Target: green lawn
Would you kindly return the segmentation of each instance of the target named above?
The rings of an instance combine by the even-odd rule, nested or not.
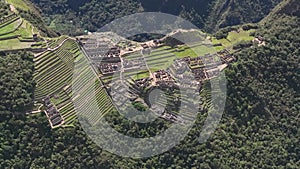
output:
[[[29,42],[20,42],[17,38],[15,39],[5,40],[1,40],[0,43],[0,51],[3,50],[21,49],[26,48],[30,48],[33,43]]]
[[[217,40],[216,38],[212,38],[212,42],[213,44],[217,44],[221,43],[223,47],[224,48],[231,47],[236,44],[237,44],[242,41],[249,41],[253,39],[255,37],[251,36],[250,37],[250,33],[255,31],[254,29],[246,31],[245,31],[241,29],[240,28],[240,32],[233,31],[229,32],[229,33],[226,39],[221,39]],[[218,47],[216,48],[222,49],[222,47]]]
[[[1,34],[10,33],[9,34],[4,35],[0,36],[0,38],[12,37],[20,34],[21,38],[25,38],[27,39],[32,38],[32,25],[26,21],[21,22],[23,21],[20,19],[2,28],[0,28],[0,34]],[[2,40],[0,42],[0,50],[10,50],[15,49],[30,48],[32,44],[35,44],[32,42],[20,42],[18,38],[14,38],[16,39]],[[14,30],[18,27],[20,27],[16,30]],[[15,32],[8,33],[12,31],[14,31]]]
[[[254,31],[254,30],[245,31],[241,30],[240,31],[239,33],[235,31],[233,31],[229,33],[227,38],[232,44],[236,44],[242,41],[248,41],[253,39],[253,38],[251,35],[250,37],[250,33]]]
[[[134,79],[132,80],[136,80],[148,77],[150,76],[148,71],[146,70],[142,71],[144,70],[142,70],[138,72],[130,78]]]
[[[30,8],[27,3],[23,0],[7,0],[8,3],[13,5],[17,8],[19,8],[23,10],[30,10]]]
[[[22,36],[20,37],[27,38],[32,38],[32,25],[25,21],[24,21],[22,25],[16,32],[16,34],[20,34]]]
[[[182,58],[188,56],[192,57],[196,57],[204,55],[210,53],[215,53],[216,51],[217,50],[213,47],[208,47],[204,45],[197,45],[199,46],[195,46],[190,48],[186,46],[184,46],[177,49],[179,50],[174,52],[174,53],[177,57]]]
[[[156,71],[162,69],[166,69],[172,65],[174,60],[180,58],[186,57],[188,56],[192,57],[196,57],[204,55],[210,53],[214,53],[218,51],[213,47],[207,46],[201,43],[197,43],[189,46],[191,46],[191,48],[187,46],[181,46],[177,48],[172,48],[168,46],[163,46],[155,49],[151,51],[150,55],[145,55],[145,59],[151,71]],[[135,58],[142,57],[140,53],[135,53],[126,57],[127,59],[131,59]],[[142,75],[146,76],[145,74]]]
[[[1,28],[0,29],[0,34],[4,34],[12,31],[18,27],[21,23],[21,20],[20,19],[16,21],[5,26]]]
[[[229,40],[225,39],[221,39],[217,40],[217,39],[213,37],[212,39],[212,43],[215,44],[222,44],[222,45],[224,48],[232,46],[232,44]]]

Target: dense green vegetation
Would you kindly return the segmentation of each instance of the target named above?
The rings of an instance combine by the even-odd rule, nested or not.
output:
[[[117,0],[95,0],[89,1],[85,0],[81,1],[73,0],[55,0],[47,1],[33,0],[42,10],[46,17],[46,21],[50,27],[59,32],[66,34],[76,35],[81,34],[86,30],[93,32],[100,28],[111,21],[115,19],[125,15],[132,14],[139,11],[139,3],[134,0],[119,1]]]
[[[7,54],[1,53],[0,58],[0,111],[23,112],[29,110],[33,104],[33,94],[35,83],[32,75],[34,70],[33,61],[33,56],[25,52],[20,52],[16,54]]]
[[[30,11],[25,10],[21,9],[18,8],[19,12],[20,12],[20,16],[27,20],[28,21],[35,27],[40,31],[43,36],[51,37],[55,37],[57,36],[56,32],[48,28],[41,17],[36,12]]]
[[[216,0],[213,4],[211,10],[211,12],[207,20],[206,26],[206,30],[211,30],[215,31],[219,28],[223,28],[229,26],[245,23],[256,22],[260,21],[264,16],[268,15],[268,14],[281,0],[240,0],[237,1],[233,0]]]
[[[93,32],[115,19],[120,17],[138,12],[162,12],[180,16],[190,21],[199,27],[204,29],[208,32],[214,31],[221,27],[230,26],[243,23],[253,22],[257,22],[269,13],[274,6],[280,2],[280,0],[261,0],[253,1],[249,0],[245,1],[221,0],[194,0],[190,1],[178,0],[125,0],[121,1],[113,0],[90,0],[92,1],[84,0],[80,1],[74,0],[30,0],[33,2],[42,10],[48,25],[55,30],[67,34],[74,35],[83,34],[85,30]]]
[[[288,16],[278,17],[262,27],[257,33],[265,36],[268,44],[264,47],[257,47],[246,49],[238,54],[239,62],[231,67],[226,71],[228,78],[228,97],[225,113],[217,130],[206,143],[201,144],[196,141],[206,114],[199,115],[197,123],[183,142],[166,153],[150,158],[135,160],[118,157],[102,151],[90,141],[79,127],[71,128],[62,128],[50,131],[47,121],[39,114],[25,118],[13,117],[9,114],[1,112],[2,143],[0,151],[1,155],[0,167],[34,167],[41,168],[45,166],[49,168],[61,167],[66,168],[152,168],[235,168],[297,168],[299,164],[299,150],[298,143],[299,133],[297,117],[299,110],[299,63],[299,18]],[[162,129],[148,126],[136,133],[137,129],[117,115],[113,113],[105,117],[110,121],[120,130],[130,134],[148,135]],[[122,123],[113,123],[117,121]]]
[[[3,17],[8,15],[12,13],[11,12],[8,4],[4,2],[1,0],[0,3],[0,19],[3,19]]]
[[[87,138],[85,134],[79,127],[63,128],[52,130],[46,117],[43,113],[31,115],[27,117],[21,116],[13,116],[8,112],[0,112],[0,126],[1,130],[0,137],[1,142],[0,147],[0,168],[79,168],[109,168],[110,165],[108,161],[110,157],[103,152],[98,148],[89,140]]]
[[[71,39],[55,50],[50,50],[34,57],[25,52],[0,54],[0,168],[134,168],[202,168],[206,169],[223,168],[281,168],[296,169],[300,167],[299,130],[300,94],[300,67],[299,63],[300,33],[300,20],[298,11],[300,4],[298,0],[287,0],[285,4],[274,11],[261,24],[243,26],[240,35],[235,31],[220,32],[227,34],[219,39],[212,39],[216,43],[246,41],[250,39],[249,33],[264,37],[266,45],[240,49],[242,50],[236,54],[238,61],[226,69],[226,74],[228,79],[226,108],[220,123],[207,142],[200,144],[198,138],[207,112],[203,111],[198,115],[196,123],[188,135],[181,143],[167,152],[150,158],[134,159],[120,157],[102,150],[90,140],[75,119],[75,114],[70,101],[70,85],[74,61],[80,64],[84,59],[75,42]],[[167,128],[165,120],[159,119],[149,124],[138,124],[123,118],[116,112],[100,82],[96,81],[98,85],[96,97],[100,107],[108,113],[103,115],[115,129],[125,134],[138,137],[143,136],[152,136]],[[61,105],[60,109],[63,114],[75,126],[51,129],[44,113],[39,113],[25,116],[21,113],[31,108],[35,83],[32,77],[35,77],[38,85],[35,91],[35,96],[42,98],[49,94],[57,95],[51,98],[54,104]],[[89,71],[88,67],[83,66],[82,71],[77,78],[80,88],[94,89],[94,83],[86,84],[83,78]],[[169,51],[175,49],[165,48],[153,52],[148,58],[155,65],[158,53],[162,54],[165,50]],[[57,47],[67,38],[63,36],[54,40],[48,44],[51,49]],[[89,101],[88,95],[81,95],[82,102]],[[182,57],[180,51],[172,51],[175,57]],[[210,83],[203,83],[203,89],[210,89]],[[74,1],[74,11],[77,5],[87,1]],[[143,105],[136,103],[136,107],[144,109]],[[167,54],[163,61],[167,63]],[[251,28],[258,28],[255,33]],[[48,89],[47,93],[41,89]],[[202,46],[197,43],[195,47]]]

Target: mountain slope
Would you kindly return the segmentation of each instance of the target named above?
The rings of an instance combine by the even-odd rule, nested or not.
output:
[[[269,15],[262,20],[262,22],[264,22],[269,19],[274,18],[279,15],[283,15],[295,16],[300,17],[300,4],[298,0],[284,0],[283,2],[278,5],[271,11]]]
[[[207,30],[216,30],[219,28],[223,28],[223,27],[236,25],[244,23],[257,22],[259,21],[271,11],[281,0],[225,0],[216,0],[213,6],[212,7],[211,12],[207,20],[206,27]]]
[[[226,110],[218,127],[207,142],[202,144],[198,143],[198,137],[202,127],[201,122],[197,122],[188,135],[181,143],[167,152],[150,158],[139,159],[123,158],[102,150],[89,139],[78,123],[74,128],[62,128],[51,130],[48,122],[44,115],[38,114],[26,116],[13,116],[10,112],[0,111],[0,168],[107,168],[202,168],[206,169],[217,168],[281,168],[298,169],[300,164],[299,134],[300,90],[299,82],[300,78],[299,56],[300,40],[300,21],[298,13],[299,0],[290,0],[280,4],[259,26],[255,36],[262,36],[266,42],[266,46],[255,46],[243,50],[235,55],[239,60],[225,71],[228,78],[228,94],[226,106]],[[124,121],[117,119],[120,130],[124,128],[128,134],[138,130],[144,133],[156,131],[157,126],[150,127],[142,130],[137,128]],[[9,57],[4,63],[2,69],[9,73],[6,79],[10,81],[11,70],[5,69],[9,62]],[[10,65],[15,69],[23,65],[16,61],[14,65]],[[200,119],[206,116],[199,113]],[[12,58],[18,58],[15,54]],[[22,80],[17,78],[17,82]],[[14,92],[12,88],[9,89]]]
[[[71,0],[30,0],[33,2],[40,8],[43,13],[48,24],[54,29],[60,32],[73,35],[82,34],[84,30],[95,31],[105,24],[110,22],[115,19],[120,17],[138,12],[162,12],[180,16],[192,22],[200,28],[206,28],[206,31],[211,32],[223,27],[250,22],[257,22],[269,13],[273,7],[282,0],[245,0],[193,0],[185,1],[187,0],[155,0],[151,1],[147,0],[129,0],[121,1],[115,0],[111,1],[105,0],[85,0],[81,1]]]

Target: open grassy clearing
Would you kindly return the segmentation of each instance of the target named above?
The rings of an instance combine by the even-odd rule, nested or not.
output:
[[[227,38],[217,40],[217,39],[213,37],[212,39],[212,43],[215,44],[222,44],[223,48],[226,48],[231,47],[236,44],[237,44],[242,41],[248,41],[253,40],[254,37],[249,35],[256,30],[252,29],[247,31],[242,30],[244,29],[240,29],[239,32],[235,31],[233,31],[229,32]]]
[[[23,10],[28,10],[26,11],[30,10],[31,10],[31,9],[28,4],[29,2],[25,0],[6,0],[8,3],[13,5],[17,8],[19,8]]]
[[[207,54],[212,54],[217,52],[216,48],[211,45],[211,46],[206,43],[202,42],[201,43],[197,42],[197,43],[194,42],[188,46],[184,45],[174,48],[173,48],[169,46],[162,46],[158,48],[153,49],[150,54],[146,54],[143,56],[140,52],[136,52],[130,55],[124,57],[127,59],[135,59],[144,57],[146,62],[150,68],[151,72],[170,67],[175,59],[181,58],[189,56],[192,57],[196,57]],[[141,77],[147,77],[148,74],[146,73],[139,74],[137,71],[135,76],[133,76],[133,79],[137,79],[137,74]]]
[[[141,68],[126,70],[127,71],[123,72],[123,75],[126,80],[129,79],[136,80],[148,77],[150,76],[149,73],[148,69],[145,67]],[[118,79],[119,79],[120,74],[118,72],[118,74],[110,76],[111,80],[110,78],[111,81],[113,77],[113,80]],[[103,77],[103,80],[105,80],[109,77]]]
[[[250,36],[250,33],[255,31],[256,30],[251,30],[245,31],[241,29],[239,33],[235,31],[233,31],[229,33],[227,38],[231,43],[235,44],[241,41],[248,41],[253,39],[253,36]]]
[[[15,38],[15,39],[4,40],[0,40],[0,51],[3,50],[8,50],[21,49],[30,48],[32,44],[35,44],[31,42],[20,42],[19,39]]]
[[[188,56],[192,57],[196,57],[207,54],[212,54],[217,52],[215,48],[211,46],[211,47],[201,44],[197,45],[194,45],[194,46],[190,48],[187,46],[181,46],[177,48],[173,48],[165,47],[162,49],[157,49],[153,50],[150,55],[145,55],[145,59],[147,63],[151,70],[154,70],[165,69],[171,66],[172,65],[174,60],[180,58],[186,57]]]
[[[197,45],[192,47],[185,46],[179,47],[177,51],[174,52],[174,54],[180,58],[182,58],[188,56],[193,57],[197,57],[202,55],[215,53],[217,52],[215,48],[211,46],[212,47],[209,47],[205,45],[199,44],[201,45]]]

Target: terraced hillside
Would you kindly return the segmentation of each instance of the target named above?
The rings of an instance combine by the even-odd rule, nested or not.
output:
[[[98,122],[105,115],[112,112],[116,110],[104,86],[98,77],[98,73],[91,67],[88,61],[82,53],[75,61],[76,65],[76,69],[74,75],[73,84],[73,96],[72,100],[76,107],[77,113],[79,113],[81,117],[88,119],[90,124],[94,124]]]
[[[64,125],[71,125],[76,118],[76,114],[73,102],[76,101],[78,107],[87,101],[92,102],[97,101],[102,112],[109,112],[114,108],[101,82],[96,78],[94,83],[88,83],[90,79],[95,77],[90,67],[86,62],[84,55],[81,52],[75,40],[63,36],[57,39],[53,39],[48,45],[49,47],[47,51],[39,55],[35,56],[34,60],[35,62],[35,72],[34,76],[36,83],[35,100],[40,101],[46,97],[50,97],[53,104],[56,104],[57,109],[64,119]],[[77,89],[80,90],[80,95],[72,96],[73,82],[76,82]],[[74,79],[73,77],[74,69],[75,65],[79,67],[79,72]],[[93,101],[90,95],[92,90],[96,90],[96,99]],[[90,115],[88,110],[86,116]],[[90,117],[95,116],[91,114]]]
[[[39,101],[48,96],[50,96],[52,101],[57,107],[64,119],[66,124],[70,124],[75,118],[75,113],[70,99],[71,87],[73,69],[74,65],[74,60],[79,56],[80,52],[74,40],[68,39],[60,46],[55,49],[47,51],[40,55],[35,56],[34,60],[35,62],[35,72],[34,77],[36,82],[35,99]]]
[[[106,114],[116,110],[106,89],[102,82],[106,84],[111,80],[112,75],[100,75],[101,81],[99,78],[99,72],[90,66],[88,58],[84,56],[75,40],[66,36],[62,36],[58,38],[45,38],[47,41],[47,50],[41,54],[35,56],[35,79],[36,83],[35,100],[40,101],[46,97],[50,97],[52,103],[56,106],[64,121],[64,125],[71,125],[76,119],[76,113],[85,112],[84,115],[93,125]],[[174,48],[167,46],[162,46],[153,50],[148,54],[143,54],[139,51],[123,57],[123,61],[131,61],[136,60],[139,64],[138,69],[126,69],[123,74],[133,80],[149,77],[152,72],[170,67],[175,59],[183,58],[187,56],[194,57],[210,53],[212,54],[224,48],[227,48],[240,41],[240,39],[235,39],[235,36],[245,34],[244,38],[251,38],[248,32],[240,31],[239,33],[235,32],[230,32],[228,37],[225,39],[211,41],[208,36],[198,32],[190,32],[186,34],[191,35],[191,41],[188,46],[184,45]],[[88,103],[98,105],[96,111],[84,105]],[[214,43],[221,43],[222,45],[220,49],[213,47]],[[146,61],[147,65],[141,66],[140,59]],[[199,41],[192,41],[197,36],[203,40]],[[227,44],[223,42],[225,40]],[[74,94],[74,88],[76,91]]]
[[[30,24],[30,23],[19,16],[12,5],[11,6],[2,2],[1,1],[0,14],[0,50],[11,50],[28,48],[33,47],[31,46],[37,43],[35,42],[39,40],[33,37],[33,35],[37,35],[39,34],[37,29]]]

